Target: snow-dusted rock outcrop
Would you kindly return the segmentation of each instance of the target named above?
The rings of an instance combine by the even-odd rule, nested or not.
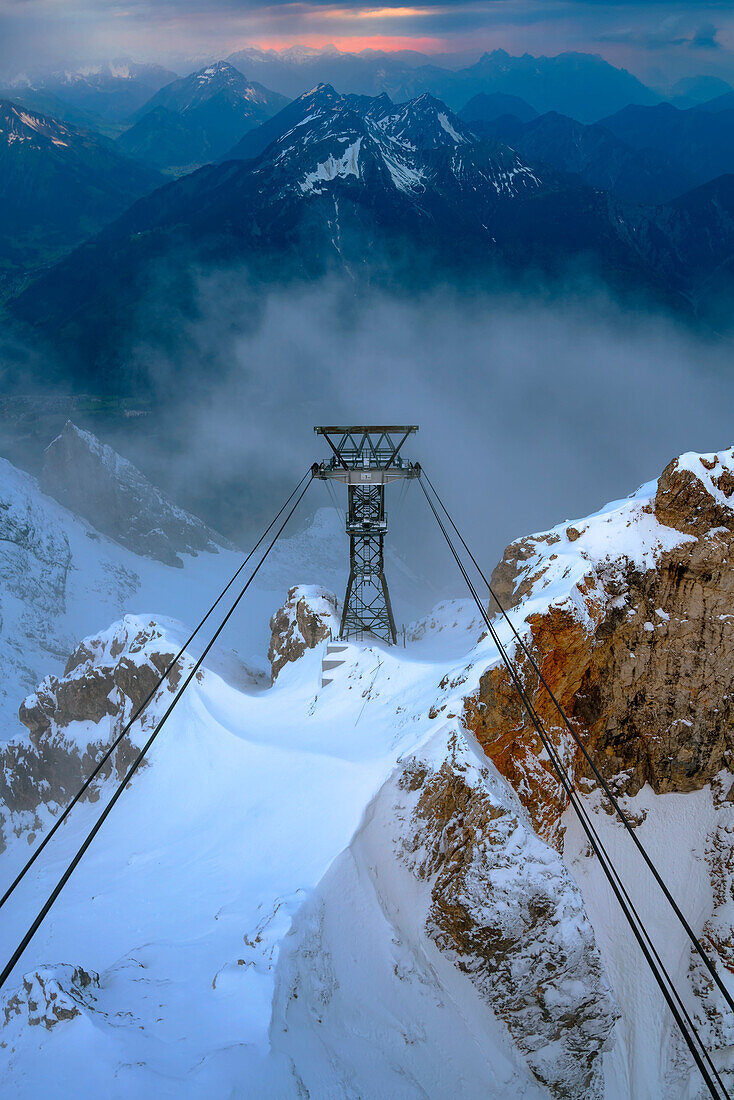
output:
[[[627,500],[614,503],[587,518],[510,545],[493,578],[499,595],[525,619],[528,640],[545,676],[604,773],[620,790],[634,795],[647,782],[658,792],[696,790],[734,765],[734,697],[726,670],[734,665],[734,450],[707,455],[685,455],[668,465],[659,480],[643,486]],[[553,834],[563,801],[522,705],[502,668],[489,669],[467,711],[467,720],[492,759],[520,793],[546,835]],[[515,654],[535,706],[555,738],[569,765],[586,774],[573,743],[523,653]]]
[[[82,1011],[94,1009],[94,991],[99,988],[99,975],[94,972],[88,973],[81,968],[63,964],[50,967],[44,967],[25,975],[18,990],[2,999],[0,1006],[5,1025],[19,1029],[19,1025],[42,1026],[50,1030],[60,1023],[81,1015]]]
[[[155,621],[128,616],[100,634],[84,639],[69,658],[63,676],[48,676],[21,705],[19,716],[29,735],[12,739],[0,747],[0,844],[5,845],[8,831],[19,833],[40,828],[44,815],[69,802],[107,747],[146,699],[178,650]],[[186,656],[177,663],[144,712],[120,744],[85,797],[91,800],[98,798],[100,786],[111,774],[120,780],[131,763],[142,731],[150,728],[160,710],[160,699],[168,698],[177,689],[183,669],[188,668]]]
[[[297,585],[289,590],[286,602],[275,614],[270,621],[271,635],[268,657],[271,663],[272,677],[274,682],[283,667],[288,663],[296,660],[326,638],[338,636],[339,626],[336,595],[318,586],[308,585]]]
[[[215,552],[226,541],[208,529],[202,521],[169,502],[133,464],[88,432],[67,421],[63,431],[46,449],[41,482],[44,490],[75,513],[87,519],[100,531],[137,553],[177,566],[182,565],[179,553],[195,554],[201,551]]]
[[[296,918],[284,961],[282,984],[274,1024],[278,1045],[293,1056],[310,1039],[321,1052],[303,1083],[318,1092],[319,1059],[332,1064],[351,1095],[401,1095],[397,1080],[410,1078],[418,1088],[405,1095],[532,1095],[531,1080],[546,1086],[540,1094],[572,1098],[601,1096],[600,1053],[612,1044],[617,1011],[579,890],[557,853],[535,835],[519,802],[491,764],[482,763],[459,730],[446,723],[424,747],[406,759],[379,791],[349,849],[327,875],[315,895]],[[473,1028],[504,1049],[506,1061],[481,1072],[470,1053]],[[378,1036],[393,1070],[375,1068],[368,1054],[370,1033]],[[372,909],[385,925],[378,945],[366,916]]]

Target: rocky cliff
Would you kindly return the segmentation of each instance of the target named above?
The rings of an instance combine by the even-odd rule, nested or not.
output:
[[[505,606],[517,608],[532,654],[603,774],[619,793],[634,795],[647,783],[656,793],[697,790],[733,765],[734,696],[734,451],[705,455],[684,455],[670,463],[657,481],[645,485],[629,499],[611,505],[587,519],[512,543],[494,572],[493,585]],[[482,676],[479,692],[467,701],[466,719],[488,755],[524,799],[542,833],[554,835],[564,803],[534,731],[503,667],[494,666]],[[518,647],[514,655],[534,704],[566,760],[580,779],[589,779],[588,770],[527,659]]]
[[[172,645],[157,622],[128,615],[101,634],[84,639],[69,657],[63,676],[49,676],[20,705],[19,718],[28,731],[28,738],[16,738],[0,746],[0,846],[5,847],[8,832],[28,835],[29,843],[51,814],[68,803],[111,742],[147,698],[178,649]],[[155,696],[139,721],[124,738],[84,797],[94,801],[99,797],[100,785],[112,775],[119,781],[133,760],[142,730],[150,730],[160,709],[160,699]],[[186,658],[175,666],[159,691],[161,699],[169,696],[178,686]]]
[[[337,600],[334,594],[317,586],[298,585],[290,588],[285,602],[270,620],[271,638],[268,655],[271,665],[272,682],[287,663],[298,660],[309,649],[315,648],[320,642],[332,636],[337,638],[339,629],[339,619],[337,613]]]
[[[395,819],[403,824],[398,852],[417,877],[431,886],[425,926],[429,936],[469,979],[507,1027],[538,1079],[558,1097],[595,1096],[600,1092],[599,1055],[609,1045],[618,1013],[580,893],[560,859],[533,833],[527,820],[489,770],[480,766],[461,735],[452,735],[442,762],[418,757],[408,762],[397,783],[402,796],[396,800]]]

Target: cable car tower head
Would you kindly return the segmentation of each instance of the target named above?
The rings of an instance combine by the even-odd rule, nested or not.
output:
[[[400,452],[408,437],[418,431],[418,426],[317,426],[314,431],[325,438],[333,453],[330,460],[312,466],[313,476],[326,481],[336,480],[345,483],[348,489],[346,531],[350,539],[350,568],[340,628],[341,639],[360,638],[369,633],[389,643],[396,643],[396,631],[384,569],[384,537],[387,530],[387,514],[385,508],[385,486],[392,481],[420,476],[420,465],[404,461]]]

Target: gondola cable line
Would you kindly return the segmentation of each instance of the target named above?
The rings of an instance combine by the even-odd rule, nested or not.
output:
[[[56,884],[0,974],[0,990],[5,983],[43,922],[48,913],[132,778],[211,649],[227,624],[298,506],[313,480],[312,475],[304,486],[251,574],[200,655],[193,664],[189,673],[143,747],[138,753],[122,780],[118,785],[109,801]]]
[[[494,589],[462,536],[429,477],[423,469],[422,475],[426,480],[440,506],[506,622],[549,696],[562,721],[571,735],[624,827],[685,932],[693,947],[732,1012],[734,1012],[734,1001],[711,959],[703,947],[658,870],[606,780],[595,763],[578,732],[571,722],[547,681],[527,644],[501,603]]]
[[[654,978],[713,1099],[731,1100],[718,1072],[677,989],[664,965],[521,679],[420,476],[423,472],[416,466],[422,490],[471,594],[529,715],[562,787],[595,854]],[[194,632],[196,634],[298,492],[297,498],[258,563],[24,936],[0,976],[1,989],[144,758],[178,702],[221,633],[302,499],[318,469],[316,464],[311,468],[311,478],[302,489],[308,471],[269,526],[248,557]],[[598,773],[529,651],[500,604],[427,475],[424,476],[449,522],[554,702],[576,743],[579,744],[596,775]],[[63,819],[87,788],[192,640],[193,634],[162,676],[159,683],[115,742],[0,903],[2,905],[61,823]],[[690,937],[694,937],[649,857],[645,859]],[[614,800],[615,808],[621,818],[624,816]]]
[[[281,508],[242,562],[225,587],[161,674],[152,689],[105,751],[91,772],[23,866],[0,899],[0,909],[5,904],[51,840],[107,762],[140,717],[209,618],[239,577],[250,560],[279,519],[310,473],[307,470]]]
[[[597,833],[554,746],[522,684],[518,674],[501,641],[458,553],[420,477],[422,490],[503,661],[540,737],[544,747],[615,896],[637,942],[713,1100],[730,1100],[729,1094],[715,1066],[705,1045],[659,955],[645,926],[628,894],[604,845]]]

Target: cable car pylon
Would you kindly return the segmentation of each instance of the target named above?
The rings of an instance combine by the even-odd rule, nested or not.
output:
[[[313,463],[313,477],[326,481],[340,481],[348,486],[346,530],[350,540],[350,569],[340,627],[340,639],[362,639],[366,633],[393,645],[398,640],[384,568],[384,537],[387,531],[387,513],[385,507],[385,486],[392,481],[420,477],[420,465],[404,461],[400,452],[408,437],[418,431],[418,426],[315,426],[314,431],[325,438],[333,453],[329,462]]]

